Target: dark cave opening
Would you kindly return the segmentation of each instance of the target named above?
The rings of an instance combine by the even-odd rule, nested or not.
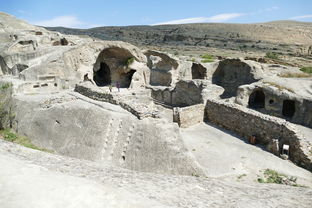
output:
[[[255,109],[264,108],[265,106],[265,95],[262,90],[257,90],[255,91],[251,94],[249,98],[248,105],[249,107]]]
[[[111,73],[110,68],[105,62],[101,62],[100,67],[100,69],[98,71],[94,72],[94,76],[93,79],[95,82],[97,86],[103,86],[110,85],[111,83]]]

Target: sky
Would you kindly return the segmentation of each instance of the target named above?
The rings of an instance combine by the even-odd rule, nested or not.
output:
[[[145,0],[64,0],[0,0],[0,11],[11,14],[32,24],[43,26],[61,26],[75,28],[87,28],[103,26],[151,25],[168,24],[203,23],[207,22],[228,23],[253,23],[266,22],[278,20],[294,20],[299,21],[312,22],[312,0],[211,0],[155,0],[151,1]]]

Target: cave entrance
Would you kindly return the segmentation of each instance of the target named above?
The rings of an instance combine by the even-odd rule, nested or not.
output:
[[[101,62],[100,67],[100,69],[98,71],[94,72],[94,76],[93,79],[95,82],[97,86],[103,86],[110,85],[111,83],[111,72],[110,68],[105,62]]]
[[[282,112],[283,116],[290,118],[293,117],[294,113],[295,115],[295,101],[291,100],[284,100],[283,103],[283,107]]]
[[[192,79],[205,79],[206,77],[206,68],[201,65],[202,64],[193,63],[192,66],[191,71],[192,69]]]
[[[257,90],[255,91],[251,94],[249,98],[248,105],[250,108],[257,109],[264,108],[265,106],[265,95],[262,90]]]
[[[121,75],[120,83],[120,87],[127,88],[129,88],[132,80],[133,74],[137,71],[135,70],[130,70],[130,71]]]

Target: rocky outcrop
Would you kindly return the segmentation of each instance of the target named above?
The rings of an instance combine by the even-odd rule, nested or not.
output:
[[[184,107],[202,103],[204,103],[208,97],[218,99],[224,90],[223,88],[213,84],[207,80],[179,80],[174,88],[161,88],[153,87],[151,88],[152,92],[152,98],[157,101],[175,107]]]
[[[212,81],[213,83],[223,87],[225,90],[221,97],[225,98],[229,97],[236,96],[236,92],[239,86],[246,84],[250,84],[259,80],[263,77],[263,70],[261,66],[255,62],[251,61],[247,61],[240,59],[226,59],[220,62],[212,76]]]
[[[282,118],[294,123],[300,124],[305,126],[312,127],[312,113],[306,109],[312,109],[312,99],[310,98],[301,96],[295,93],[295,91],[289,86],[284,86],[280,84],[272,82],[264,81],[263,82],[259,82],[249,85],[244,85],[238,88],[238,94],[236,98],[235,97],[235,102],[246,107],[254,109],[263,113]],[[303,80],[300,82],[308,81],[310,80]]]
[[[78,94],[73,93],[69,94],[65,93],[60,93],[53,96],[36,96],[35,100],[32,96],[17,96],[13,99],[16,106],[15,115],[13,128],[20,134],[31,138],[32,142],[40,147],[53,150],[59,154],[100,162],[110,162],[117,166],[139,171],[161,173],[189,175],[196,174],[201,175],[203,174],[197,164],[189,155],[182,141],[178,126],[173,123],[169,123],[163,120],[145,118],[147,119],[140,120],[118,106],[92,100]]]
[[[147,64],[150,70],[150,75],[149,79],[150,81],[150,85],[157,86],[171,86],[172,82],[173,84],[177,78],[178,74],[178,70],[177,69],[179,65],[178,61],[167,54],[155,51],[153,51],[149,50],[144,53],[146,56],[148,61]]]

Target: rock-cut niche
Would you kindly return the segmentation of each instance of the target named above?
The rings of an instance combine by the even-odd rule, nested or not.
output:
[[[237,95],[237,90],[239,86],[247,84],[250,84],[257,81],[259,79],[256,79],[254,74],[252,72],[252,67],[239,59],[227,59],[220,62],[212,77],[212,83],[220,86],[224,88],[224,93],[219,97],[223,98],[227,98],[232,97]]]
[[[192,69],[192,79],[205,79],[206,77],[207,69],[200,64],[196,63],[193,63],[192,66],[191,71]]]
[[[251,108],[256,109],[264,108],[265,106],[265,95],[262,90],[257,90],[253,92],[252,92],[249,98],[248,106]]]
[[[113,85],[115,86],[118,82],[121,88],[127,88],[131,85],[132,78],[136,70],[130,69],[127,66],[127,60],[132,57],[133,57],[131,53],[127,50],[122,48],[109,48],[102,51],[99,55],[94,66],[94,72],[93,79],[97,86],[102,86]]]
[[[294,116],[295,112],[295,101],[291,100],[284,100],[283,103],[282,113],[283,115],[284,116],[288,118],[290,118]]]

